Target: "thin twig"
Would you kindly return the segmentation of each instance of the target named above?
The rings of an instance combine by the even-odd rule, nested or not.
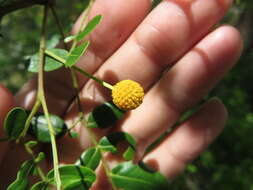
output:
[[[48,11],[48,4],[44,6],[43,16],[43,20],[41,36],[40,43],[40,49],[39,53],[40,57],[40,61],[38,79],[38,92],[37,97],[40,101],[42,105],[43,110],[46,117],[47,122],[51,140],[52,152],[53,156],[54,174],[57,190],[61,190],[61,182],[59,170],[59,166],[57,148],[55,138],[55,134],[52,125],[47,106],[45,97],[44,88],[44,71],[45,57],[45,53],[44,55],[46,44],[45,40],[46,32],[46,26]]]

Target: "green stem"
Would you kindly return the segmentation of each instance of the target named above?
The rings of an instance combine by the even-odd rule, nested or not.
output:
[[[113,86],[110,84],[104,81],[97,78],[91,74],[80,68],[74,65],[75,66],[72,66],[73,69],[79,72],[87,77],[91,78],[92,79],[100,84],[105,87],[111,90],[113,89]],[[45,50],[45,53],[51,57],[64,64],[65,64],[66,60],[51,52],[52,51]]]
[[[41,166],[40,168],[37,164],[36,167],[37,165],[37,170],[38,174],[42,180],[43,181],[47,182],[47,178],[43,172],[41,168]]]
[[[47,121],[50,134],[51,143],[53,156],[54,174],[55,179],[56,183],[57,190],[61,190],[61,181],[60,177],[59,168],[58,156],[56,142],[55,137],[55,133],[53,129],[53,128],[49,114],[45,99],[45,95],[41,96],[41,101],[45,116]]]
[[[54,131],[52,125],[48,110],[46,103],[44,91],[44,74],[45,54],[45,46],[46,48],[45,41],[46,26],[48,11],[48,5],[45,5],[43,15],[43,20],[41,37],[40,42],[40,52],[39,50],[40,56],[40,60],[38,78],[38,94],[37,98],[38,98],[42,105],[43,110],[46,117],[50,134],[52,150],[53,158],[54,171],[57,190],[61,190],[61,182],[59,170],[58,156],[57,152],[57,148],[56,144]]]
[[[73,69],[90,78],[97,82],[103,86],[110,89],[111,91],[113,88],[114,87],[110,84],[104,81],[97,78],[91,74],[76,66],[72,66]]]
[[[41,103],[39,99],[37,99],[27,119],[25,125],[24,129],[20,135],[20,138],[19,136],[18,140],[23,137],[25,137],[26,134],[30,126],[31,121],[34,116],[37,112],[40,107]]]
[[[65,35],[63,31],[63,28],[59,18],[53,5],[51,6],[50,7],[51,11],[55,20],[60,33],[63,39],[64,40],[66,36]],[[64,48],[67,49],[67,47],[66,43],[62,43],[64,44]]]

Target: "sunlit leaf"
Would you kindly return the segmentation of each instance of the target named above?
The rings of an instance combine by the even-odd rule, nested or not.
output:
[[[26,118],[27,120],[27,115],[26,111],[22,108],[18,107],[16,107],[11,110],[11,112],[10,110],[6,117],[4,123],[4,129],[6,134],[9,138],[9,139],[13,140],[18,138],[22,132],[25,126]]]
[[[47,55],[46,56],[45,60],[44,71],[46,71],[47,72],[56,70],[64,66],[62,63],[51,57]],[[28,71],[33,72],[38,72],[39,70],[39,63],[40,63],[39,59],[39,55],[38,53],[32,56],[31,55],[30,63],[28,69]],[[47,50],[58,56],[66,60],[68,56],[68,51],[64,50],[65,49],[52,48]]]
[[[95,170],[99,164],[99,163],[101,159],[101,154],[98,148],[92,147],[84,151],[76,163],[78,165],[86,166],[87,167],[93,170]]]
[[[79,33],[76,38],[78,40],[76,41],[81,41],[83,39],[89,34],[93,31],[100,22],[102,18],[102,16],[100,15],[95,16],[92,20],[91,19],[88,23],[84,29],[84,30]]]
[[[50,133],[48,127],[46,116],[41,114],[37,114],[37,115],[33,117],[31,122],[31,126],[29,129],[29,133],[33,136],[40,142],[48,143],[51,142]],[[56,115],[50,114],[51,123],[55,133],[55,136],[59,138],[60,137],[64,135],[67,131],[67,127],[63,120],[59,117]]]
[[[80,189],[82,187],[83,190],[88,190],[94,182],[96,180],[96,176],[94,172],[90,169],[89,168],[78,165],[67,165],[59,167],[60,176],[63,188],[65,189],[72,190]],[[54,170],[51,170],[48,174],[47,176],[49,180],[53,182],[54,180]]]
[[[35,168],[35,164],[33,160],[28,160],[30,161],[25,161],[22,165],[19,171],[18,171],[16,180],[6,189],[8,190],[27,190],[28,186],[28,177],[33,174],[34,168]]]
[[[136,143],[134,139],[130,134],[123,132],[115,132],[104,137],[100,140],[98,145],[101,150],[105,151],[109,151],[113,153],[117,153],[117,144],[121,142],[125,142],[129,145],[127,149],[124,153],[123,155],[124,159],[129,160],[133,159],[135,151],[136,145]]]
[[[158,172],[149,172],[145,170],[138,165],[135,165],[131,162],[124,162],[113,168],[110,175],[115,186],[118,188],[125,190],[138,190],[142,189],[149,190],[168,190],[168,182],[166,178]]]
[[[69,67],[70,67],[77,63],[77,62],[84,53],[88,47],[89,46],[89,42],[87,41],[81,44],[81,45],[76,47],[70,54],[67,58],[65,65]]]
[[[87,126],[91,128],[97,128],[97,127],[101,128],[105,128],[109,127],[113,125],[119,120],[123,117],[125,112],[121,110],[111,102],[107,102],[94,108],[93,110],[88,117],[88,119]]]

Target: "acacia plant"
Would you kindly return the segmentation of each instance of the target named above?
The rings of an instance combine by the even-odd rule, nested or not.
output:
[[[101,164],[113,189],[136,190],[142,189],[149,190],[164,190],[168,188],[168,183],[166,178],[158,172],[152,171],[141,162],[135,163],[135,155],[136,143],[133,137],[129,134],[122,132],[114,132],[97,140],[92,128],[100,128],[104,129],[113,126],[117,121],[123,118],[126,112],[139,106],[142,102],[144,95],[143,89],[138,83],[131,80],[127,80],[121,81],[114,86],[104,81],[99,79],[75,65],[85,52],[90,44],[86,37],[92,32],[102,19],[102,15],[97,15],[86,24],[84,24],[87,19],[85,15],[79,31],[76,35],[66,37],[63,33],[62,27],[52,3],[41,1],[43,9],[43,15],[41,31],[39,52],[31,56],[30,63],[28,71],[38,74],[38,86],[36,100],[31,110],[26,110],[20,107],[13,108],[7,115],[4,122],[4,127],[7,140],[23,145],[30,156],[30,159],[24,162],[20,167],[15,181],[8,186],[7,190],[40,190],[50,189],[65,190],[90,189],[96,180],[96,170]],[[44,73],[56,70],[65,67],[71,74],[72,80],[72,84],[77,93],[76,99],[79,106],[79,116],[76,122],[72,126],[68,126],[64,123],[63,119],[56,115],[50,114],[48,108],[45,96]],[[86,127],[93,144],[93,145],[82,153],[75,163],[59,166],[58,154],[56,141],[61,137],[68,135],[74,139],[78,134],[72,131],[78,123]],[[96,81],[101,86],[111,91],[112,96],[112,100],[96,107],[85,117],[80,105],[80,99],[78,95],[77,72]],[[66,44],[72,44],[69,49],[64,44],[65,49],[57,48],[46,49],[46,30],[48,14],[50,9],[53,15]],[[52,152],[53,163],[53,167],[49,172],[45,173],[40,165],[45,158],[45,153],[41,152],[38,153],[32,149],[39,143],[50,143]],[[107,154],[116,154],[122,158],[122,162],[119,163],[111,169],[106,158]],[[35,183],[29,182],[30,177],[35,175],[41,179]],[[127,145],[124,151],[118,149],[117,144],[124,143]],[[88,13],[93,3],[91,0],[85,8]],[[34,140],[28,140],[27,136],[32,136]]]

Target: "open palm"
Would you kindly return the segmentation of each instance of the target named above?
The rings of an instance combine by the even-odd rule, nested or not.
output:
[[[199,102],[215,85],[234,64],[239,56],[242,48],[241,38],[237,30],[230,26],[222,26],[211,29],[223,16],[232,2],[229,0],[214,0],[210,1],[196,0],[165,0],[150,12],[151,6],[150,0],[96,0],[91,12],[90,18],[100,13],[104,17],[101,23],[89,38],[91,44],[87,52],[79,61],[78,66],[104,80],[112,84],[124,79],[131,79],[139,82],[144,88],[146,93],[143,104],[138,108],[128,113],[125,119],[111,130],[129,132],[137,142],[138,157],[143,159],[147,164],[161,172],[169,178],[173,178],[183,170],[185,165],[201,153],[221,131],[225,123],[227,116],[226,110],[222,103],[216,98],[209,101],[196,113],[170,133],[153,151],[143,156],[146,147],[177,122],[182,113]],[[74,98],[76,94],[72,87],[69,71],[64,70],[47,73],[45,81],[47,101],[51,112],[63,116],[70,126],[78,116],[78,110]],[[58,142],[58,146],[61,163],[73,163],[78,157],[91,143],[85,128],[79,124],[75,129],[79,134],[78,139],[63,138]],[[84,112],[88,114],[94,106],[110,99],[110,92],[87,78],[78,75],[80,90],[80,97]],[[25,156],[23,150],[19,147],[2,143],[0,151],[1,166],[0,171],[6,171],[5,177],[1,176],[3,183],[9,183],[15,176],[16,171]],[[36,77],[29,81],[16,96],[16,104],[30,109],[36,95]],[[14,105],[12,97],[5,89],[0,88],[3,102],[0,112],[2,121],[8,109]],[[101,174],[99,179],[92,189],[110,189]],[[105,135],[109,130],[95,130],[98,136]],[[80,18],[73,29],[73,33],[77,32],[81,22]],[[50,157],[44,167],[48,169],[52,167]],[[42,146],[43,151],[50,153],[50,149],[46,146]]]

